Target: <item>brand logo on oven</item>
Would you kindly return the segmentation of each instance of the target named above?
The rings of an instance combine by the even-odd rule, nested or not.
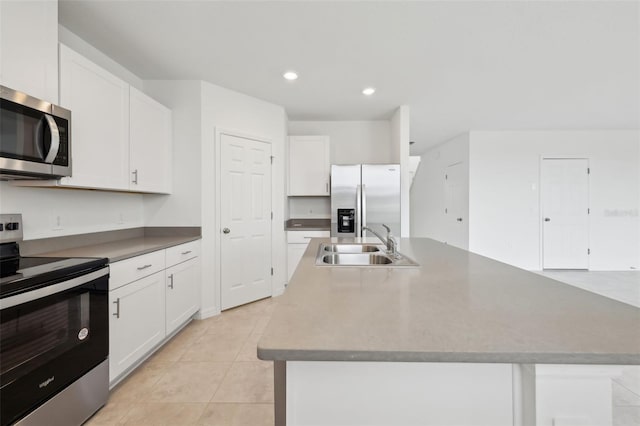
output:
[[[43,388],[47,386],[52,382],[54,381],[55,377],[54,375],[43,382],[39,384],[39,388]]]

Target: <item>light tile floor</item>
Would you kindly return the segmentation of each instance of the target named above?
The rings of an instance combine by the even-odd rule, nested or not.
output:
[[[274,425],[273,402],[273,363],[259,360],[256,354],[257,343],[271,317],[274,300],[269,298],[227,311],[218,316],[200,321],[193,321],[115,388],[111,392],[108,403],[85,424],[90,426],[125,425],[151,425],[270,426]]]

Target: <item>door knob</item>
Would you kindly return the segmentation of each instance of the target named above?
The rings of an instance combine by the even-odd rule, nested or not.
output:
[[[549,222],[550,220],[551,219],[547,217],[545,218],[544,219],[545,222]]]
[[[464,220],[462,218],[458,218],[456,219],[458,222],[462,222]]]
[[[224,229],[223,227],[223,233],[226,234],[230,233],[230,229],[225,227]]]

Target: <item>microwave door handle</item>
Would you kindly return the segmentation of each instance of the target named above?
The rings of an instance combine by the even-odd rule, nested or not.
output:
[[[54,161],[58,153],[60,144],[60,139],[58,126],[52,116],[44,113],[44,117],[49,127],[51,136],[51,142],[50,149],[44,161],[50,164]]]

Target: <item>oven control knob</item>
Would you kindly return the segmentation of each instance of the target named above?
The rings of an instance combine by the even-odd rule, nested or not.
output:
[[[7,224],[6,222],[5,229],[8,231],[14,231],[19,229],[19,223],[17,222],[8,222]]]

